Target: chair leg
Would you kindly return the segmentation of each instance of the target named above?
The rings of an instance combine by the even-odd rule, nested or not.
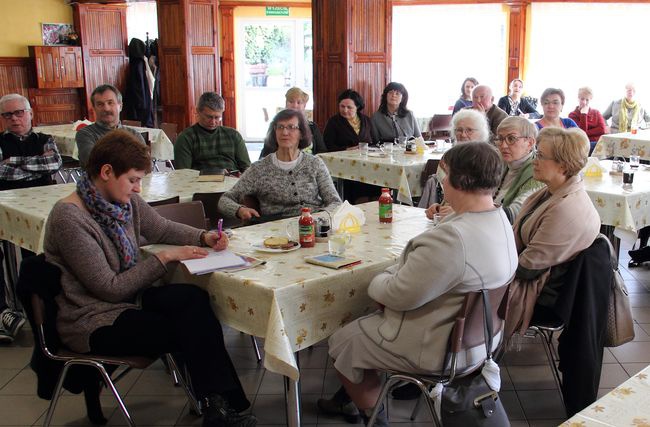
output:
[[[177,364],[175,360],[171,354],[166,354],[166,359],[175,378],[177,378],[180,384],[183,388],[190,402],[191,407],[193,412],[199,417],[202,413],[201,408],[190,386],[189,381],[189,375],[187,381],[181,374]]]
[[[561,401],[566,411],[566,406],[564,402],[562,391],[562,380],[560,372],[558,366],[559,357],[555,348],[553,344],[553,331],[548,331],[538,330],[541,336],[543,341],[543,347],[550,365],[556,386],[559,392]]]
[[[51,399],[50,403],[44,422],[43,427],[49,427],[54,414],[54,412],[60,396],[65,378],[70,365],[66,363],[63,368],[58,380]]]
[[[261,363],[262,360],[258,344],[256,340],[255,336],[251,335],[252,344],[256,355],[257,362],[258,364]]]

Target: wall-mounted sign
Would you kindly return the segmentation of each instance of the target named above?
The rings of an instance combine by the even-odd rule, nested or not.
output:
[[[289,7],[267,6],[266,7],[266,16],[289,16]]]

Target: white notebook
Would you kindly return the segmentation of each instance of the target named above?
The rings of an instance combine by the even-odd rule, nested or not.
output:
[[[187,268],[190,273],[199,275],[209,273],[218,270],[243,266],[248,262],[241,257],[229,250],[217,251],[209,249],[208,255],[204,258],[187,260],[181,261]]]

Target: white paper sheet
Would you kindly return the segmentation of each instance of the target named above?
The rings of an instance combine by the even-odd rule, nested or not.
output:
[[[246,262],[243,258],[229,250],[218,251],[210,250],[206,258],[194,259],[181,261],[187,268],[190,273],[199,275],[222,269],[242,266],[246,264]]]

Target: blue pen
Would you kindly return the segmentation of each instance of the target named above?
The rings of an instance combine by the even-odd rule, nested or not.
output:
[[[222,235],[223,219],[224,218],[220,218],[218,221],[218,239],[221,239]]]

